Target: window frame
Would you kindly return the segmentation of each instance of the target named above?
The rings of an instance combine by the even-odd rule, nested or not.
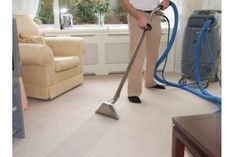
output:
[[[52,4],[53,8],[54,20],[54,24],[38,24],[40,28],[50,28],[54,29],[56,28],[60,28],[60,4],[59,0],[53,0],[53,6]],[[73,28],[81,28],[79,27],[86,28],[84,27],[92,28],[96,28],[97,26],[97,28],[101,27],[97,24],[83,24],[81,25],[77,24],[73,24]],[[118,26],[124,27],[125,25],[125,28],[127,24],[105,24],[104,28],[105,27],[120,27]]]

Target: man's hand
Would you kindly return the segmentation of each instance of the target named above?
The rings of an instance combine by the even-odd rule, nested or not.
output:
[[[169,0],[162,0],[162,2],[160,3],[163,7],[162,11],[163,10],[164,10],[168,8],[169,4]]]
[[[144,29],[148,29],[148,26],[147,26],[149,23],[148,19],[140,12],[137,14],[139,14],[137,20],[137,24],[139,28]]]
[[[146,16],[145,16],[143,12],[136,10],[133,5],[129,2],[131,0],[122,0],[122,4],[124,7],[132,17],[136,19],[137,25],[138,27],[142,29],[149,30],[151,29],[150,22]],[[149,27],[148,25],[149,23]],[[168,1],[169,3],[169,0]]]

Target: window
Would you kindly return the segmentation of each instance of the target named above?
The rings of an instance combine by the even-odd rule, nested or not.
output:
[[[42,24],[54,24],[54,20],[53,5],[53,0],[41,0],[39,6],[38,12],[34,20],[37,22],[35,23]]]
[[[98,16],[97,18],[95,11],[97,1],[98,2],[107,2],[110,4],[108,5],[109,11],[105,14],[104,23],[107,24],[127,24],[127,13],[121,5],[121,1],[119,0],[40,0],[40,3],[38,12],[36,17],[35,18],[36,23],[44,25],[46,24],[50,24],[56,27],[60,26],[60,18],[62,14],[71,15],[72,15],[72,21],[73,25],[85,25],[90,24],[94,25],[98,24]],[[165,11],[166,16],[167,16],[170,20],[173,25],[173,13],[172,8],[171,10],[170,7]],[[161,22],[165,22],[164,18]],[[172,0],[175,2],[178,0]]]
[[[96,9],[98,1],[99,2],[104,2],[104,3],[108,2],[108,11],[105,15],[105,16],[104,20],[105,24],[127,24],[127,13],[123,8],[120,3],[120,0],[41,0],[40,3],[38,12],[36,18],[35,16],[35,21],[39,24],[52,24],[59,25],[59,23],[55,22],[60,20],[55,20],[55,19],[59,19],[59,15],[55,13],[66,14],[71,14],[72,16],[73,25],[94,24],[98,24],[98,19],[95,13],[96,13]]]

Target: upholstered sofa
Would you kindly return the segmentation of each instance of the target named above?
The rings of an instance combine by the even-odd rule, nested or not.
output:
[[[42,99],[51,99],[83,83],[83,54],[85,50],[86,45],[84,39],[77,37],[42,37],[36,23],[29,17],[25,15],[15,15],[14,18],[16,19],[17,27],[18,34],[29,37],[30,36],[43,38],[43,43],[35,43],[23,42],[19,43],[19,47],[21,63],[21,68],[23,80],[26,91],[27,96],[30,97]]]

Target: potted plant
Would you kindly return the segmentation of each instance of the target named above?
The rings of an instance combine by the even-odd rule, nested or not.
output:
[[[109,0],[94,0],[94,10],[96,17],[97,15],[98,20],[98,24],[101,26],[105,25],[104,24],[104,20],[105,14],[109,12]]]

